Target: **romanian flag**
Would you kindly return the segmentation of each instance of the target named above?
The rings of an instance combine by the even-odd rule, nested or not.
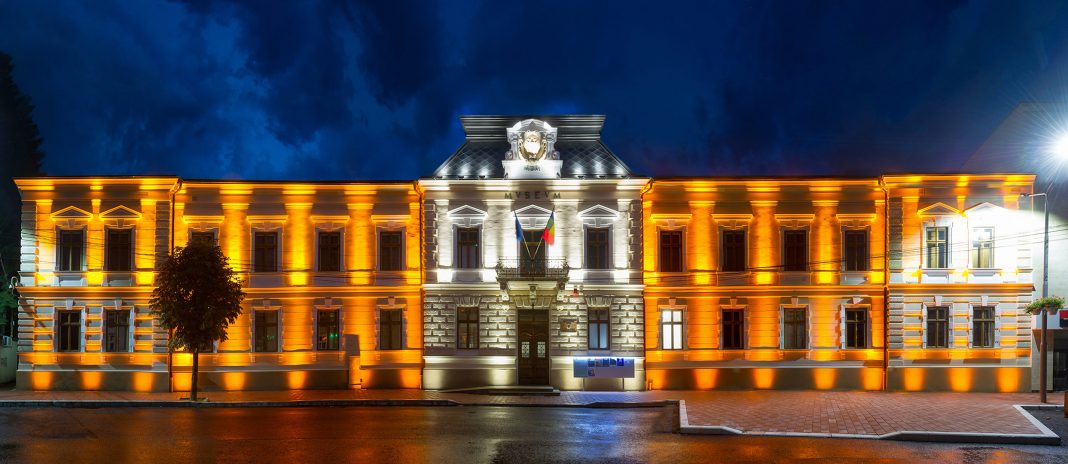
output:
[[[545,243],[549,245],[553,245],[554,241],[555,226],[554,225],[554,212],[552,212],[549,218],[543,233],[542,239]]]

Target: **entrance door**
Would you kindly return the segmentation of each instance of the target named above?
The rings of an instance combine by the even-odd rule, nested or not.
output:
[[[550,385],[550,360],[548,354],[548,310],[518,310],[518,323],[519,339],[517,368],[519,385]]]

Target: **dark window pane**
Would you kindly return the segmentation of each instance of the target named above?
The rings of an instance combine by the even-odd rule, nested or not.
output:
[[[396,350],[403,349],[402,328],[402,315],[401,310],[380,310],[379,321],[379,348],[382,350]]]
[[[216,244],[215,235],[212,231],[194,231],[190,233],[190,243],[197,241],[201,241],[212,244]]]
[[[609,340],[610,336],[609,317],[609,310],[606,308],[588,309],[588,348],[592,350],[605,350],[610,349]]]
[[[589,269],[609,269],[609,228],[593,228],[591,227],[586,229],[586,267]]]
[[[783,345],[784,349],[807,349],[807,325],[806,310],[803,308],[788,308],[783,310]]]
[[[950,322],[949,317],[949,308],[945,306],[931,306],[927,307],[926,322],[927,329],[926,346],[930,348],[948,348]]]
[[[660,231],[660,272],[683,272],[683,257],[682,242],[683,238],[682,231]]]
[[[869,269],[869,264],[870,260],[868,248],[868,232],[865,230],[847,230],[843,233],[845,269],[847,271],[865,271]]]
[[[80,343],[81,335],[81,311],[67,311],[63,310],[56,312],[57,316],[57,351],[79,351],[81,347]]]
[[[987,348],[994,347],[995,341],[995,308],[992,306],[977,306],[973,308],[973,347]]]
[[[254,272],[278,272],[278,267],[277,263],[278,257],[278,234],[275,232],[254,232]]]
[[[105,315],[105,351],[112,352],[125,352],[129,351],[129,335],[130,311],[126,310],[106,310]]]
[[[328,272],[337,272],[341,270],[341,232],[321,232],[318,234],[319,254],[319,271]]]
[[[84,230],[61,230],[59,233],[59,254],[57,266],[57,270],[62,271],[81,271],[84,252]]]
[[[383,231],[379,233],[379,269],[385,271],[395,271],[403,269],[402,257],[403,235],[403,231]]]
[[[474,228],[456,228],[457,240],[457,268],[466,269],[476,269],[481,266],[480,257],[481,257],[480,240],[480,229],[476,227]]]
[[[783,250],[784,254],[783,259],[783,271],[805,271],[808,269],[807,260],[807,230],[783,230]]]
[[[727,309],[722,311],[722,349],[745,349],[744,332],[744,311],[740,309]]]
[[[729,272],[741,272],[746,270],[746,230],[724,230],[722,233],[721,253],[722,261],[722,271]]]
[[[108,229],[106,233],[106,248],[105,270],[110,271],[130,271],[132,268],[132,237],[133,233],[132,229],[124,229],[118,230],[112,229]]]
[[[278,352],[278,311],[269,310],[263,311],[255,311],[255,352]]]
[[[339,336],[340,338],[339,313],[337,310],[323,310],[317,312],[317,322],[316,334],[317,338],[316,349],[320,351],[334,351],[339,350]]]
[[[845,339],[846,348],[853,348],[858,349],[867,348],[868,344],[868,330],[867,309],[861,308],[856,308],[852,309],[846,309],[845,313],[846,321],[846,341]]]
[[[479,313],[478,308],[457,308],[457,347],[461,349],[479,349]]]

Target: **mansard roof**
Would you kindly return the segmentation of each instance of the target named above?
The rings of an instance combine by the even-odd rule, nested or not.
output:
[[[632,177],[632,171],[600,140],[605,115],[567,115],[545,116],[518,115],[512,116],[460,116],[466,140],[430,177],[437,178],[454,179],[505,178],[505,172],[502,162],[511,147],[507,137],[507,129],[521,121],[532,119],[544,121],[559,131],[555,145],[563,164],[560,174],[561,178],[621,178]]]

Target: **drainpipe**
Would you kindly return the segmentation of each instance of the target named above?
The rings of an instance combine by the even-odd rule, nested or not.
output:
[[[170,228],[168,248],[168,254],[172,254],[174,250],[175,220],[176,219],[175,206],[176,193],[181,189],[182,180],[178,179],[175,185],[170,192]],[[167,350],[168,392],[173,393],[173,351],[171,345],[171,341],[173,338],[173,330],[168,333]]]
[[[884,195],[884,254],[883,259],[884,263],[883,276],[883,299],[884,313],[883,320],[884,326],[883,330],[884,334],[883,351],[883,374],[882,391],[888,391],[889,344],[889,315],[890,307],[889,274],[890,238],[890,232],[889,193],[886,187],[884,179],[880,178],[879,182]]]

